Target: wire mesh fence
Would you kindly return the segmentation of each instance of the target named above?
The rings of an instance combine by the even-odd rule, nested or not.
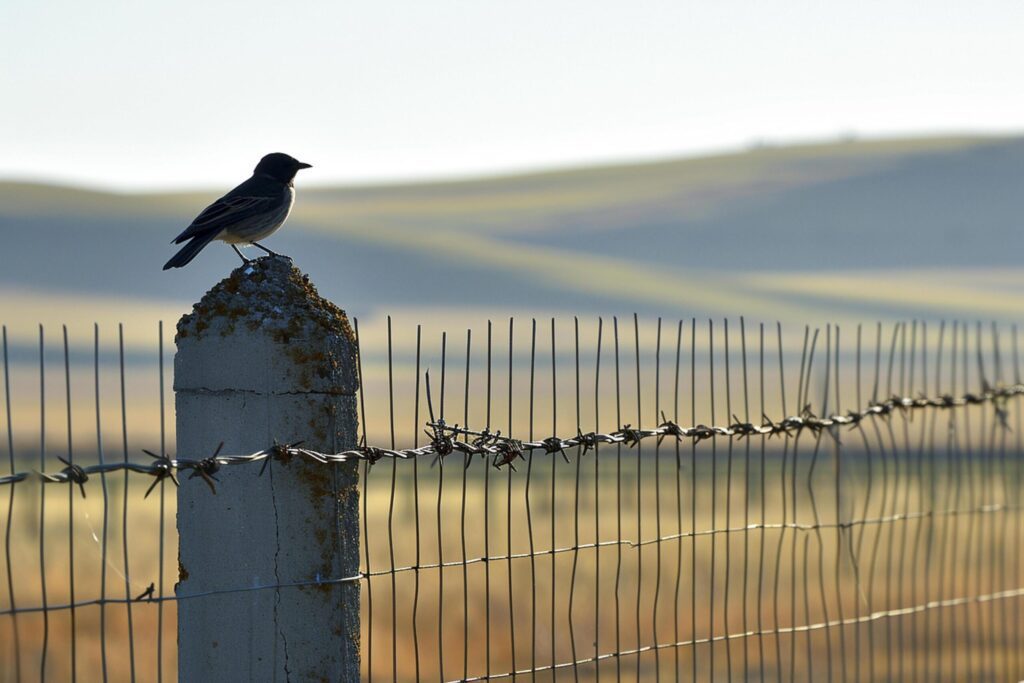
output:
[[[2,477],[6,601],[0,603],[3,674],[11,680],[155,680],[176,676],[174,476],[200,477],[216,491],[218,468],[298,456],[330,463],[359,461],[362,570],[354,577],[309,577],[313,581],[357,581],[362,587],[362,677],[371,680],[1018,680],[1021,676],[1021,406],[1017,329],[959,322],[786,328],[740,321],[646,321],[633,319],[508,320],[449,335],[436,324],[394,332],[390,318],[363,325],[360,335],[360,448],[328,455],[281,443],[254,454],[176,454],[165,426],[168,409],[164,335],[138,355],[96,331],[86,344],[39,335],[38,346],[3,340],[8,476]]]
[[[97,326],[88,339],[70,340],[66,326],[53,338],[40,326],[35,343],[11,340],[3,328],[3,358],[5,442],[11,476],[4,477],[0,492],[7,499],[0,517],[4,531],[4,600],[0,630],[2,677],[6,680],[161,680],[175,671],[175,604],[172,600],[176,540],[174,528],[174,493],[161,481],[140,481],[136,468],[141,468],[141,448],[166,449],[168,441],[163,325],[152,333],[152,353],[136,353],[126,346],[123,326],[105,339]],[[80,468],[84,465],[97,471],[89,477]]]
[[[364,676],[368,679],[476,680],[497,678],[615,680],[909,680],[1013,679],[1018,674],[1019,514],[1013,493],[1020,474],[1015,384],[1019,381],[1015,332],[1007,349],[995,328],[915,324],[855,331],[843,347],[839,328],[807,329],[793,349],[777,327],[688,323],[641,326],[636,318],[625,325],[530,324],[453,341],[442,335],[439,348],[417,344],[412,368],[404,368],[414,385],[429,364],[439,385],[425,451],[451,452],[429,467],[419,458],[364,466]],[[376,394],[395,396],[394,360],[389,357],[387,383]],[[464,450],[437,437],[438,422],[445,434],[470,442]],[[498,429],[524,440],[502,450]],[[414,428],[430,408],[421,404],[409,423]],[[480,445],[500,452],[481,459]]]

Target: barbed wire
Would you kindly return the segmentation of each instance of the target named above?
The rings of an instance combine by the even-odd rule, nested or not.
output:
[[[79,486],[82,496],[86,496],[84,485],[91,476],[123,471],[152,475],[154,480],[144,495],[149,495],[160,481],[168,479],[178,486],[177,474],[189,471],[189,479],[200,478],[216,493],[217,473],[222,466],[262,463],[261,476],[271,459],[284,462],[296,457],[304,457],[325,465],[367,460],[371,465],[383,458],[410,459],[428,456],[444,457],[457,452],[469,456],[493,457],[493,467],[514,466],[515,461],[534,451],[561,455],[568,461],[566,451],[581,446],[584,454],[600,445],[624,445],[631,447],[647,439],[690,439],[696,442],[722,437],[735,437],[795,435],[808,430],[815,434],[843,427],[855,427],[867,418],[888,417],[897,412],[906,414],[928,409],[947,409],[988,404],[994,405],[997,420],[1004,429],[1009,429],[1006,402],[1024,394],[1024,383],[993,387],[985,383],[980,393],[968,392],[958,396],[948,394],[932,397],[893,396],[883,401],[874,401],[861,410],[817,416],[807,404],[799,414],[775,421],[764,415],[760,424],[741,421],[734,414],[733,422],[725,426],[697,425],[685,428],[662,415],[662,424],[650,429],[633,428],[629,423],[610,433],[581,432],[569,437],[552,436],[541,440],[523,440],[502,435],[500,431],[477,430],[433,418],[425,424],[429,443],[417,448],[393,449],[365,445],[365,436],[362,445],[333,454],[302,448],[302,442],[275,444],[268,448],[246,455],[221,455],[222,441],[210,456],[198,459],[176,458],[143,450],[154,461],[148,465],[126,461],[82,466],[58,456],[66,468],[54,473],[22,472],[0,477],[0,485],[13,484],[34,478],[50,483],[71,483]]]

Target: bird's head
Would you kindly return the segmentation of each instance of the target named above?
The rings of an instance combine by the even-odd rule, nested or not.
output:
[[[263,175],[284,182],[291,182],[299,170],[311,168],[310,164],[304,163],[284,153],[271,153],[263,157],[255,168],[254,175]]]

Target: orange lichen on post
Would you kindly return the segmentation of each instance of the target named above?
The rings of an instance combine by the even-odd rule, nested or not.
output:
[[[359,544],[357,475],[354,463],[328,465],[303,457],[281,457],[275,453],[263,468],[256,466],[222,467],[217,473],[216,496],[199,478],[182,480],[178,495],[178,523],[182,572],[176,593],[182,598],[179,623],[179,666],[182,680],[232,680],[240,675],[236,657],[249,662],[245,675],[260,680],[359,680],[359,584],[337,580],[358,575]],[[178,324],[175,382],[179,454],[201,454],[224,442],[223,454],[245,454],[280,444],[300,442],[314,451],[333,452],[357,445],[356,392],[358,384],[355,337],[344,311],[321,297],[306,277],[284,257],[267,257],[242,266],[210,290]],[[237,656],[226,659],[209,645],[215,641]],[[324,633],[337,633],[336,642],[325,642]]]

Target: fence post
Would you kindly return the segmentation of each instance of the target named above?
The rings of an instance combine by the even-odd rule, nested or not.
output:
[[[225,466],[214,474],[216,494],[202,477],[183,478],[178,493],[177,529],[179,534],[178,651],[180,681],[357,681],[359,676],[359,582],[293,586],[287,584],[356,576],[359,562],[358,490],[356,464],[325,465],[299,457],[269,462],[261,477],[261,463]],[[174,383],[177,417],[177,453],[186,459],[210,456],[223,441],[223,454],[249,454],[274,444],[302,441],[305,448],[333,453],[357,444],[355,341],[345,313],[319,295],[307,279],[284,257],[267,257],[241,267],[210,290],[178,324]]]

